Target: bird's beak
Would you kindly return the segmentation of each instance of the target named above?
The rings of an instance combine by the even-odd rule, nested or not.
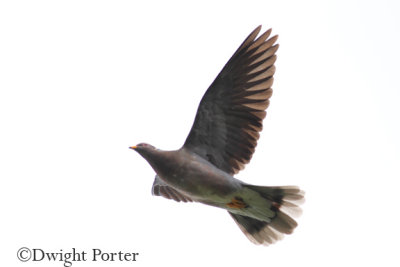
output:
[[[128,147],[131,149],[136,150],[137,146],[130,146],[132,147]]]

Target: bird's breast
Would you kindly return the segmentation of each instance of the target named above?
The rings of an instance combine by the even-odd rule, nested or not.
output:
[[[175,188],[198,200],[214,198],[225,198],[225,196],[229,195],[241,188],[240,181],[219,169],[212,164],[196,155],[186,153],[175,157],[169,157],[169,162],[165,162],[165,168],[161,169],[156,173],[166,182]]]

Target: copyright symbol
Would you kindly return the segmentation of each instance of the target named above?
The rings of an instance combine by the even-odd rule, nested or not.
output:
[[[17,253],[17,256],[20,261],[25,262],[29,260],[30,260],[31,256],[31,250],[29,248],[23,247],[19,249]]]

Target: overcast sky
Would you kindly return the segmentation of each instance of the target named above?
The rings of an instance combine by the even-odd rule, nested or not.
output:
[[[182,1],[0,1],[0,197],[1,219],[0,263],[9,266],[64,266],[60,263],[20,263],[15,255],[20,247],[39,248],[49,252],[100,249],[109,252],[138,252],[137,263],[109,262],[100,266],[315,266],[399,266],[398,249],[400,234],[399,198],[400,160],[400,84],[399,80],[400,44],[400,7],[398,1],[202,1],[195,5]],[[279,35],[274,92],[257,149],[252,160],[237,177],[246,182],[261,185],[298,185],[306,191],[304,211],[294,234],[269,247],[258,247],[249,242],[225,211],[198,204],[183,204],[150,195],[154,172],[144,159],[127,147],[146,141],[161,149],[177,149],[182,145],[190,129],[201,97],[226,62],[248,34],[259,24]],[[99,266],[96,262],[73,262],[73,266]]]

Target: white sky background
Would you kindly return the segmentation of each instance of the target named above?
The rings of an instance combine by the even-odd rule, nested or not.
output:
[[[15,256],[19,247],[39,248],[52,252],[98,248],[111,252],[140,252],[137,263],[118,262],[101,264],[90,262],[76,263],[72,266],[251,266],[399,266],[398,247],[400,217],[398,213],[400,168],[400,91],[399,73],[400,51],[400,7],[398,1],[206,1],[197,5],[172,1],[1,1],[0,6],[0,196],[1,221],[0,262],[5,266],[62,266],[62,263],[20,263]],[[191,127],[200,98],[227,61],[248,34],[259,24],[279,35],[279,48],[273,95],[259,143],[252,161],[237,177],[247,182],[262,185],[298,185],[306,191],[304,213],[294,234],[271,247],[258,247],[249,242],[225,211],[198,204],[183,204],[150,195],[154,172],[142,157],[127,147],[144,141],[163,149],[176,149],[182,145]]]

